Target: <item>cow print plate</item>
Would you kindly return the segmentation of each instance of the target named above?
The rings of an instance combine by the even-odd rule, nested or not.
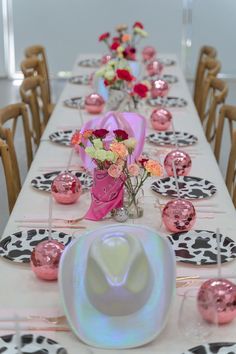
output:
[[[178,82],[178,78],[176,76],[167,74],[165,74],[161,76],[157,75],[151,76],[145,76],[144,79],[145,80],[151,81],[162,80],[166,81],[168,84],[173,84],[177,82]]]
[[[100,59],[92,58],[87,58],[89,59],[84,59],[79,61],[78,64],[79,66],[84,67],[91,67],[89,68],[93,67],[96,68],[100,66],[101,65],[101,61]]]
[[[236,354],[236,343],[230,342],[220,342],[218,343],[211,343],[197,346],[188,350],[181,354]]]
[[[217,237],[215,232],[204,230],[192,230],[187,232],[181,232],[169,235],[168,237],[174,249],[177,261],[191,264],[200,265],[212,265],[217,264]],[[234,260],[236,257],[236,243],[231,239],[220,234],[221,261],[221,263],[225,263]]]
[[[79,75],[71,77],[69,80],[70,83],[80,85],[89,85],[91,80],[91,75],[86,74],[84,75]]]
[[[84,99],[81,97],[75,97],[68,99],[64,100],[64,102],[63,102],[66,107],[71,108],[77,109],[79,108],[83,109],[84,107]]]
[[[217,190],[215,186],[209,181],[198,177],[184,176],[178,176],[178,181],[180,196],[180,198],[189,199],[199,199],[208,198],[214,195]],[[178,196],[174,177],[166,177],[156,181],[152,183],[151,188],[154,191],[164,196],[167,196],[173,198],[177,198]]]
[[[166,96],[168,97],[164,97],[150,98],[146,100],[147,104],[153,107],[157,107],[159,106],[168,108],[172,108],[176,107],[179,108],[187,106],[187,102],[186,100],[182,98],[176,97]]]
[[[192,134],[185,132],[176,131],[175,134],[171,131],[167,131],[165,132],[158,132],[152,133],[147,136],[147,141],[156,145],[161,146],[175,146],[176,144],[176,140],[179,147],[184,147],[189,146],[194,144],[198,141],[197,137]]]
[[[31,254],[36,245],[40,242],[48,239],[48,229],[32,229],[28,230],[19,231],[8,236],[0,240],[0,256],[12,261],[20,263],[29,263],[30,261]],[[72,237],[65,233],[54,230],[52,230],[52,237],[62,243],[66,246],[72,241]]]
[[[51,185],[53,181],[58,174],[62,172],[63,171],[55,171],[51,172],[45,173],[35,177],[31,182],[32,187],[38,190],[46,192],[50,192],[51,190]],[[76,172],[72,172],[74,173],[76,177],[78,177],[80,181],[82,186],[82,190],[86,190],[92,186],[92,176],[89,174],[85,172],[78,171]]]
[[[49,136],[50,141],[51,141],[58,144],[65,146],[71,147],[71,139],[75,131],[71,130],[68,130],[64,131],[58,131],[51,134]]]
[[[176,61],[172,59],[168,58],[158,58],[157,60],[162,64],[165,66],[171,66],[176,64]]]
[[[20,351],[23,354],[29,353],[30,354],[58,354],[67,354],[67,350],[53,340],[37,334],[24,334],[20,336],[21,345],[21,349]],[[0,353],[9,354],[15,354],[19,353],[19,350],[17,348],[18,341],[15,334],[11,335],[5,335],[0,337]]]

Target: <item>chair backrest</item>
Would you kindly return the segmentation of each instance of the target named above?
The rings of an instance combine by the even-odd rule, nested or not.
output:
[[[0,138],[0,156],[2,161],[5,177],[5,181],[7,190],[8,202],[9,212],[11,213],[20,190],[18,183],[16,181],[16,167],[18,167],[11,159],[11,157],[8,145],[2,140]]]
[[[35,55],[34,57],[30,57],[23,60],[22,61],[20,65],[22,71],[25,78],[28,77],[36,75],[40,75],[42,78],[44,74],[43,64],[42,60],[38,59]]]
[[[34,131],[34,140],[37,145],[39,145],[41,136],[44,128],[48,122],[49,116],[48,108],[46,99],[45,90],[45,80],[39,75],[28,77],[23,80],[23,81],[20,87],[20,94],[23,102],[28,104],[31,112],[33,129]],[[43,118],[41,120],[41,110]],[[40,96],[40,101],[39,99]]]
[[[228,190],[230,194],[235,207],[236,209],[236,188],[235,177],[236,171],[235,167],[236,161],[236,131],[233,132],[233,133],[231,150],[229,156],[227,171],[226,176],[226,183]]]
[[[233,142],[233,123],[236,122],[236,106],[228,105],[224,104],[221,108],[219,113],[219,117],[217,125],[216,135],[215,140],[214,153],[217,161],[219,161],[220,157],[221,146],[222,140],[222,136],[223,134],[225,121],[228,121],[230,135],[231,141],[231,146]]]
[[[215,138],[217,121],[217,115],[220,108],[221,104],[223,104],[227,96],[228,92],[228,88],[226,82],[222,80],[217,78],[211,77],[206,81],[206,85],[204,91],[204,97],[206,94],[205,103],[205,108],[204,113],[201,118],[204,128],[206,137],[208,142],[212,142]]]
[[[204,60],[206,57],[211,58],[216,58],[217,54],[217,52],[215,48],[211,46],[210,46],[205,45],[201,47],[198,60],[195,77],[194,92],[194,102],[197,108],[198,104],[199,98],[199,96],[201,93],[201,85],[204,75],[204,66],[203,64]]]
[[[24,103],[18,103],[14,104],[11,104],[1,109],[0,110],[0,138],[5,141],[8,146],[11,158],[12,163],[16,166],[15,170],[16,174],[15,178],[19,188],[21,188],[20,177],[17,160],[17,156],[14,144],[14,138],[18,119],[21,118],[23,125],[25,142],[27,158],[27,164],[29,168],[33,159],[33,155],[31,139],[31,133],[30,129],[27,109]],[[11,121],[11,128],[4,126]]]
[[[45,48],[43,46],[39,45],[32,45],[34,46],[27,47],[25,50],[25,54],[26,58],[32,58],[36,57],[39,60],[41,68],[40,67],[40,71],[38,74],[42,76],[45,79],[46,83],[46,98],[48,103],[51,103],[51,93],[49,75],[48,66],[47,61]]]

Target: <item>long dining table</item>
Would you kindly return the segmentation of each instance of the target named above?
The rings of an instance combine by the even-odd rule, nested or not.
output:
[[[163,54],[159,57],[174,59],[176,65],[164,66],[164,74],[176,75],[179,81],[170,85],[169,95],[184,98],[188,103],[186,107],[169,109],[173,116],[175,129],[188,132],[197,136],[198,141],[195,146],[183,148],[192,158],[192,167],[190,175],[203,178],[212,182],[216,187],[217,191],[215,195],[207,199],[193,201],[197,211],[197,218],[193,229],[200,230],[210,230],[215,231],[218,227],[221,233],[236,241],[236,225],[235,210],[228,192],[222,175],[211,148],[205,137],[204,132],[183,73],[175,55],[171,54]],[[64,170],[67,166],[72,149],[49,141],[49,134],[61,130],[74,130],[82,127],[81,116],[78,109],[69,108],[64,105],[64,100],[77,96],[84,97],[93,91],[90,85],[78,85],[67,82],[52,114],[42,137],[40,144],[14,208],[3,233],[2,238],[21,230],[33,228],[47,228],[49,198],[48,193],[36,190],[31,186],[31,180],[43,173],[59,170]],[[0,300],[0,318],[2,312],[9,310],[13,313],[28,311],[32,314],[37,313],[46,316],[54,311],[60,314],[64,313],[59,293],[58,282],[38,280],[28,264],[16,263],[1,257],[0,272],[1,285]],[[124,353],[162,353],[179,354],[201,342],[184,336],[179,325],[179,311],[184,292],[187,288],[183,279],[183,283],[177,283],[176,294],[169,315],[167,324],[159,336],[152,342],[141,348],[123,350]],[[129,222],[137,224],[144,224],[155,229],[165,237],[169,234],[161,222],[161,213],[159,208],[153,207],[156,196],[150,187],[154,178],[149,178],[144,187],[144,215],[140,218]],[[89,206],[90,200],[90,192],[84,192],[75,204],[64,205],[53,202],[53,218],[72,219],[82,217]],[[57,341],[66,348],[69,354],[86,353],[88,348],[70,331],[62,331],[38,330],[44,335]],[[177,277],[196,277],[200,280],[217,276],[217,266],[203,265],[199,266],[177,262]],[[81,228],[76,229],[68,227],[61,230],[78,238],[85,232],[108,224],[115,223],[114,219],[106,218],[98,222],[83,220],[78,224]],[[233,322],[225,326],[221,326],[214,331],[215,341],[235,341],[236,324]],[[96,55],[79,55],[72,70],[72,75],[91,74],[95,69],[78,66],[78,60],[90,57],[99,57]],[[168,150],[145,142],[144,150],[152,156],[162,157]],[[222,264],[222,275],[235,276],[235,260]],[[72,159],[70,168],[74,170],[82,164],[78,154],[74,153]],[[151,111],[148,107],[145,111],[147,122],[147,134],[152,132],[149,115]],[[82,114],[84,122],[94,117],[83,110]],[[106,349],[90,348],[95,353],[106,353]],[[4,331],[4,325],[0,319],[0,331]],[[36,219],[45,219],[45,223],[38,223]],[[165,201],[168,199],[158,196],[159,200]],[[55,222],[54,229],[62,222]],[[195,286],[192,282],[188,287]],[[109,352],[119,352],[110,349]]]

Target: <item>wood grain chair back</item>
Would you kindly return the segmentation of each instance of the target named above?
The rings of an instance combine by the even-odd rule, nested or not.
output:
[[[227,96],[228,92],[228,87],[225,81],[218,78],[211,77],[207,79],[204,95],[206,95],[205,111],[204,112],[202,121],[205,133],[207,139],[210,143],[214,141],[216,133],[217,125],[217,116],[221,106],[224,102]]]
[[[195,77],[194,90],[194,96],[193,94],[195,106],[198,107],[199,99],[200,94],[201,96],[201,87],[203,80],[205,67],[204,69],[204,62],[205,58],[216,58],[217,54],[217,52],[215,48],[214,47],[205,45],[201,47],[198,60]]]
[[[35,55],[34,57],[30,57],[23,60],[22,61],[20,65],[22,71],[25,78],[28,77],[36,75],[41,75],[39,76],[44,77],[44,72],[42,60],[39,60]]]
[[[45,92],[45,80],[39,75],[28,77],[23,80],[23,81],[20,87],[20,94],[23,102],[29,106],[31,112],[33,131],[34,129],[34,140],[37,146],[39,145],[41,136],[44,129],[48,121],[49,117],[49,113],[47,108],[47,104]]]
[[[31,139],[31,134],[28,115],[27,108],[24,103],[17,103],[15,104],[11,104],[1,109],[0,110],[0,138],[5,141],[8,146],[11,158],[11,160],[16,167],[16,178],[19,188],[21,188],[20,175],[18,167],[16,149],[15,150],[14,140],[18,119],[22,119],[24,134],[26,151],[27,159],[27,164],[28,168],[29,168],[33,159],[33,153]],[[11,127],[8,126],[10,122]]]
[[[234,131],[232,135],[232,143],[231,150],[229,156],[227,171],[226,176],[226,185],[231,196],[233,203],[236,209],[236,178],[235,180],[236,171],[235,167],[236,161],[236,131]]]
[[[8,202],[9,212],[11,213],[12,210],[14,206],[16,200],[20,191],[20,187],[16,181],[16,167],[18,167],[19,166],[12,162],[11,157],[11,156],[8,145],[2,140],[0,138],[0,155],[2,162],[3,167],[5,176],[6,189],[7,189]]]
[[[236,106],[228,105],[224,104],[221,108],[219,113],[219,117],[217,125],[216,135],[215,140],[214,153],[217,161],[219,162],[222,142],[222,138],[225,125],[225,123],[227,120],[229,129],[231,144],[232,146],[233,140],[233,134],[234,122],[236,122]]]

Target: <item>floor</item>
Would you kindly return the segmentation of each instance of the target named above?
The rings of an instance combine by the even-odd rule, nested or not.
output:
[[[0,79],[0,107],[4,107],[8,104],[18,102],[20,101],[19,90],[20,81],[12,81],[4,79]],[[2,170],[2,166],[0,163],[0,238],[5,226],[9,216],[8,210],[7,197],[5,187],[5,180],[4,175]],[[20,169],[21,177],[23,182],[27,172],[23,133],[22,132],[22,127],[19,123],[16,134],[15,141]],[[229,140],[228,131],[224,132],[222,153],[220,163],[220,167],[223,175],[225,175],[229,150]],[[226,103],[236,105],[236,80],[228,81],[229,89],[229,95]],[[65,82],[64,80],[52,80],[52,90],[54,97],[54,101],[55,103],[60,94]],[[190,91],[192,89],[193,83],[189,82]]]

